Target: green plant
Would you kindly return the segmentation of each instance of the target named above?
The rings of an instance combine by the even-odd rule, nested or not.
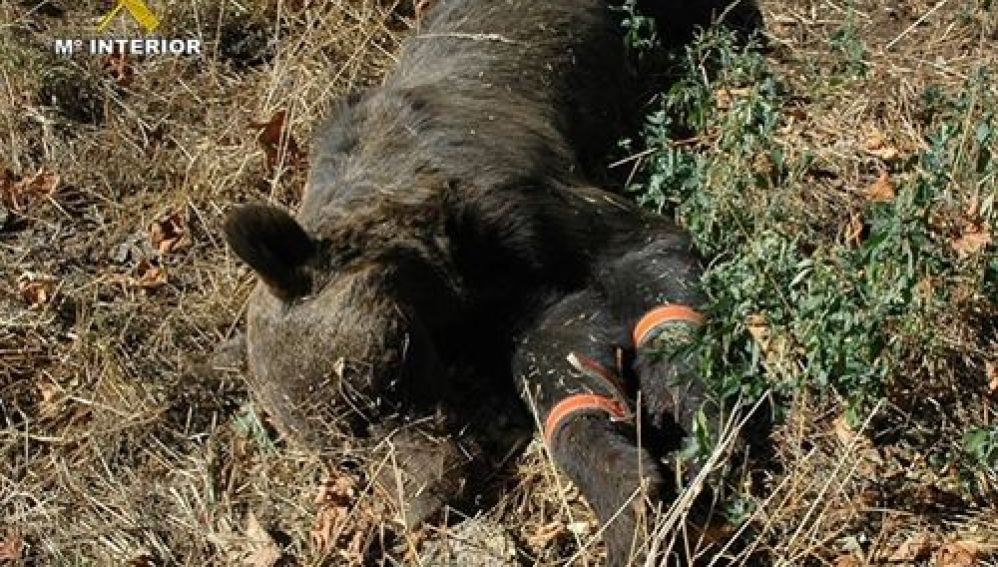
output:
[[[805,151],[789,157],[775,138],[784,121],[785,93],[754,44],[739,45],[731,34],[717,29],[700,37],[679,59],[680,77],[648,116],[641,136],[643,163],[629,189],[643,206],[672,215],[690,232],[698,250],[712,260],[702,282],[710,301],[710,320],[700,353],[700,371],[721,398],[752,400],[771,390],[778,401],[805,387],[822,398],[835,397],[846,401],[849,422],[857,426],[894,384],[926,357],[945,358],[946,347],[938,323],[955,295],[970,293],[995,298],[995,254],[961,258],[939,226],[940,218],[952,214],[967,196],[954,193],[954,185],[976,187],[981,222],[994,226],[996,120],[985,100],[991,82],[985,74],[973,78],[961,95],[951,98],[934,89],[922,97],[932,107],[925,151],[911,160],[912,172],[901,183],[893,200],[863,204],[864,238],[849,245],[828,232],[825,220],[808,212],[802,199],[814,159]]]
[[[845,23],[832,34],[830,44],[843,57],[838,66],[839,70],[855,77],[867,77],[869,66],[866,60],[868,55],[867,50],[857,28],[855,18],[855,11],[850,7]]]
[[[621,17],[621,25],[625,31],[624,41],[627,48],[640,54],[650,51],[659,47],[659,42],[656,24],[654,19],[641,13],[637,8],[637,0],[625,0],[621,5],[613,8]]]
[[[963,438],[963,446],[966,453],[980,468],[995,469],[998,465],[998,427],[993,427],[989,428],[975,428],[966,432]]]

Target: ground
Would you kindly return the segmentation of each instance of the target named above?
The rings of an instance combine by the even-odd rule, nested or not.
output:
[[[405,534],[369,495],[363,468],[350,453],[323,458],[285,445],[245,389],[237,342],[252,275],[224,248],[219,225],[226,210],[237,202],[267,199],[294,207],[307,169],[310,133],[338,95],[379,82],[403,36],[418,24],[412,2],[388,0],[149,3],[162,20],[161,36],[204,37],[204,58],[118,59],[53,53],[54,39],[88,37],[111,2],[0,1],[0,311],[0,563],[172,565],[358,564],[383,557],[386,564],[441,564],[447,552],[501,564],[599,564],[597,525],[576,492],[548,463],[537,442],[516,458],[515,475],[495,479],[506,495],[476,523],[454,521]],[[998,6],[990,2],[899,0],[888,2],[764,1],[765,44],[747,52],[714,35],[672,60],[681,86],[648,102],[649,125],[622,148],[636,198],[683,223],[712,265],[705,283],[715,303],[704,370],[724,395],[757,401],[771,420],[763,435],[764,454],[710,447],[726,460],[722,534],[742,529],[742,554],[785,565],[919,564],[949,566],[995,563],[998,552],[998,397],[996,193]],[[117,19],[112,32],[137,33],[126,17]]]

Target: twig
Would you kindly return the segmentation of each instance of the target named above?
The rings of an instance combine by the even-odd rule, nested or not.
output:
[[[513,45],[527,45],[523,42],[510,39],[500,34],[494,33],[474,33],[452,32],[440,33],[420,34],[415,36],[416,39],[430,39],[449,38],[464,39],[474,41],[491,41]]]
[[[884,47],[884,52],[888,51],[897,43],[941,8],[950,0],[940,0],[939,2],[891,41]]]

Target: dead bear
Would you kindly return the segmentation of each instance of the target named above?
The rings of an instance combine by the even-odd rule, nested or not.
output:
[[[451,474],[461,474],[463,450],[445,436],[453,428],[454,384],[495,370],[497,360],[508,363],[518,329],[536,313],[541,298],[584,287],[601,250],[624,223],[616,205],[597,192],[583,190],[617,136],[628,85],[620,28],[605,0],[438,0],[425,16],[420,32],[404,44],[397,67],[381,86],[345,100],[317,136],[311,173],[297,218],[270,206],[252,205],[235,209],[225,221],[225,236],[233,251],[261,276],[246,313],[250,388],[289,438],[318,449],[338,446],[338,434],[381,436],[432,416],[433,432],[443,435],[442,459]],[[719,11],[727,2],[706,0],[692,3],[647,3],[683,27]],[[426,493],[416,464],[414,484],[405,486],[406,501]],[[419,521],[434,508],[422,505],[408,520]],[[454,489],[444,487],[433,502],[446,502]],[[439,486],[461,486],[441,479]]]

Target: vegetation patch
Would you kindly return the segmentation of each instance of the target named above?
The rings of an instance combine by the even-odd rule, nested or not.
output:
[[[720,398],[750,405],[764,395],[775,431],[768,441],[777,441],[802,420],[827,423],[839,443],[826,449],[828,459],[812,472],[834,476],[843,451],[857,453],[859,462],[877,461],[878,473],[905,478],[905,486],[877,486],[878,479],[850,479],[860,492],[876,486],[878,501],[918,509],[929,523],[942,523],[959,501],[969,510],[990,508],[998,488],[994,410],[998,260],[992,238],[998,215],[995,201],[998,185],[996,90],[993,66],[975,65],[958,81],[921,86],[904,112],[870,124],[854,116],[822,135],[807,131],[811,113],[824,113],[817,94],[866,76],[866,50],[855,21],[860,16],[851,10],[840,27],[831,31],[833,72],[789,82],[780,74],[778,49],[764,49],[761,36],[746,42],[720,29],[705,34],[682,53],[668,56],[677,80],[653,105],[640,136],[623,144],[633,157],[629,190],[642,205],[673,217],[693,235],[696,247],[710,263],[702,283],[710,298],[710,320],[700,351],[700,370]],[[779,475],[794,474],[796,457],[777,447],[778,459],[767,464]],[[912,147],[900,149],[888,128],[905,122],[914,132]],[[870,510],[856,514],[850,529],[864,530],[884,515]],[[647,32],[631,40],[636,49],[647,49],[653,42],[640,18],[630,28]],[[742,519],[748,497],[736,492],[728,506]],[[934,491],[947,492],[947,504],[916,499]],[[700,435],[694,452],[706,457],[713,450]],[[819,555],[851,552],[827,545]],[[834,155],[822,154],[820,144],[838,148]],[[867,560],[876,557],[866,548],[857,551]],[[842,138],[852,138],[856,146],[842,148]],[[759,493],[771,497],[773,485]]]

